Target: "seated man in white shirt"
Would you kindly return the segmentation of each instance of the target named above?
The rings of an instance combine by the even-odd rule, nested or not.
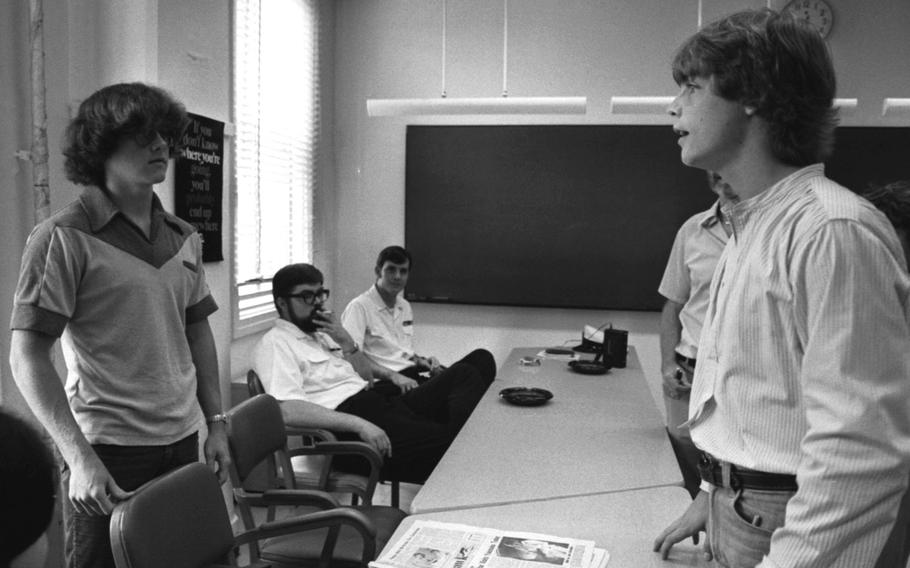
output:
[[[407,482],[424,483],[491,383],[471,365],[459,362],[439,373],[422,385],[406,391],[374,389],[370,362],[350,335],[331,313],[322,309],[330,292],[323,287],[323,274],[310,264],[285,265],[272,279],[273,296],[279,318],[272,329],[263,336],[254,351],[254,368],[259,375],[266,391],[280,401],[285,422],[290,426],[323,428],[336,432],[343,439],[362,439],[388,458],[384,467],[384,476]],[[357,471],[356,466],[336,458],[337,466]]]
[[[341,317],[342,324],[350,334],[361,346],[371,363],[374,376],[390,381],[404,391],[414,388],[421,382],[445,369],[434,356],[419,356],[413,348],[414,320],[410,304],[403,296],[413,262],[410,253],[401,246],[389,246],[380,251],[375,267],[376,283],[348,304]],[[496,371],[495,361],[490,353],[483,349],[476,349],[459,361],[474,366],[486,380],[492,381]]]

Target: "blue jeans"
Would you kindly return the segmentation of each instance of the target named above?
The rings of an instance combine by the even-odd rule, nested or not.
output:
[[[711,494],[707,531],[715,563],[724,568],[754,568],[769,551],[772,532],[784,524],[787,503],[794,493],[788,492],[752,490],[736,490],[718,486]],[[910,551],[906,541],[910,519],[910,495],[905,495],[900,507],[894,528],[876,564],[875,568],[905,568]]]
[[[103,444],[93,445],[93,449],[119,486],[126,491],[133,491],[145,483],[180,466],[198,461],[198,434],[195,433],[177,442],[163,446],[120,446]],[[63,511],[65,531],[65,545],[66,565],[70,568],[114,568],[109,534],[110,516],[97,516],[76,512],[68,496],[70,472],[64,463],[61,479],[63,491]]]
[[[767,491],[745,489],[735,490],[725,487],[716,487],[711,494],[707,531],[714,560],[720,566],[727,568],[754,568],[769,551],[772,532],[784,524],[787,503],[795,492]]]

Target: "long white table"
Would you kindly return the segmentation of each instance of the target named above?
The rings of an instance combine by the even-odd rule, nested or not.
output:
[[[630,349],[626,369],[612,369],[607,375],[583,375],[572,372],[565,361],[545,359],[539,367],[519,366],[519,358],[539,353],[539,348],[513,349],[493,383],[450,448],[411,504],[412,513],[421,513],[529,502],[655,487],[681,485],[682,479],[660,415],[648,388],[634,349]],[[541,387],[553,392],[554,398],[541,407],[517,407],[500,400],[498,391],[511,386]]]
[[[706,567],[711,565],[702,558],[701,545],[695,546],[690,539],[678,544],[671,551],[667,561],[651,550],[654,539],[667,525],[684,512],[690,501],[688,493],[681,487],[660,487],[594,495],[506,505],[444,511],[409,516],[403,522],[389,542],[395,542],[416,519],[444,521],[505,530],[527,531],[594,541],[598,547],[605,548],[612,556],[606,568],[645,568],[671,566]]]

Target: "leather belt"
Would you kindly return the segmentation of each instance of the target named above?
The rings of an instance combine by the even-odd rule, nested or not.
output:
[[[696,364],[696,359],[692,358],[686,357],[676,352],[675,355],[675,359],[677,363],[684,364],[691,368],[694,368]]]
[[[741,467],[717,459],[709,454],[702,452],[699,461],[698,468],[700,476],[703,480],[720,487],[729,487],[735,490],[740,489],[750,489],[776,491],[797,491],[798,487],[795,475],[764,472]],[[724,479],[724,468],[729,468],[728,481]]]

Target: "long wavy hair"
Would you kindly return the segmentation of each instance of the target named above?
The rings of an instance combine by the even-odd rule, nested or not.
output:
[[[80,104],[77,114],[68,125],[64,140],[65,172],[68,179],[76,184],[105,186],[105,163],[124,139],[149,140],[157,133],[167,142],[173,153],[179,150],[179,142],[189,121],[184,106],[161,88],[136,82],[110,85],[95,92]]]

